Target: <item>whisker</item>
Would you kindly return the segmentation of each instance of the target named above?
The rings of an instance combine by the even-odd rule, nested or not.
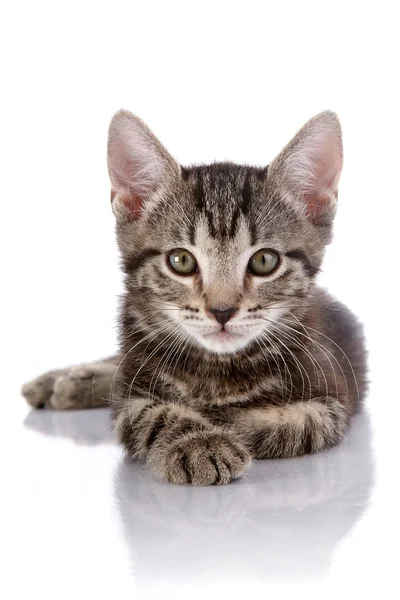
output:
[[[151,398],[154,393],[156,384],[161,374],[166,368],[168,364],[170,357],[172,357],[176,348],[179,349],[181,340],[184,336],[184,332],[182,331],[174,342],[168,350],[168,348],[162,356],[156,367],[153,375],[150,381],[149,388],[149,392]],[[152,383],[154,379],[153,392],[151,389]]]
[[[341,347],[333,340],[328,336],[319,331],[308,326],[303,324],[299,321],[299,323],[303,329],[307,329],[312,331],[323,337],[332,343],[334,346],[338,348],[343,355],[347,361],[351,370],[354,380],[356,388],[357,394],[357,401],[359,402],[360,395],[359,392],[359,388],[358,384],[353,367],[350,360],[347,355]],[[347,386],[346,378],[340,364],[336,358],[333,354],[329,352],[329,350],[324,347],[332,356],[336,361],[342,373]],[[298,321],[298,319],[292,314],[290,315]],[[320,342],[315,342],[318,344]]]
[[[256,341],[260,348],[262,353],[265,358],[268,365],[269,365],[268,355],[264,353],[263,347],[262,347],[260,342],[265,340],[262,338],[265,338],[270,345],[272,345],[275,350],[275,353],[270,353],[268,349],[264,342],[264,346],[277,367],[279,374],[279,379],[281,383],[281,394],[284,388],[284,384],[286,384],[286,379],[283,378],[279,363],[275,355],[276,351],[276,347],[270,340],[266,332],[263,332],[263,337],[260,339],[256,337]],[[277,355],[282,358],[281,354],[278,349]],[[272,376],[272,369],[270,367],[270,372]]]
[[[137,377],[142,370],[151,359],[156,353],[159,348],[171,338],[171,336],[175,335],[178,330],[178,327],[174,327],[176,328],[172,331],[164,338],[161,341],[152,351],[146,359],[140,366],[132,380],[130,384],[128,389],[128,393],[126,395],[128,403],[131,397],[131,392],[133,388],[134,382],[136,381]]]
[[[338,397],[338,386],[337,381],[336,372],[332,363],[327,353],[330,354],[337,364],[343,376],[345,382],[346,388],[346,394],[348,388],[346,378],[344,373],[340,364],[334,355],[323,345],[318,342],[313,338],[301,332],[294,328],[290,327],[287,323],[280,321],[281,325],[289,329],[295,333],[302,336],[309,340],[312,344],[317,346],[322,352],[329,363],[332,371],[335,382],[336,394]],[[313,355],[307,351],[309,358],[317,362],[320,369],[324,377],[326,389],[326,395],[329,395],[329,387],[323,370],[319,363]],[[296,319],[300,326],[304,328],[301,322]],[[306,347],[302,348],[306,351]]]
[[[282,329],[277,327],[277,323],[270,321],[271,325],[277,329],[281,335],[288,339],[288,342],[295,345],[298,349],[304,352],[309,358],[314,369],[314,372],[319,385],[319,376],[318,371],[316,368],[316,364],[319,369],[324,379],[325,385],[326,395],[328,395],[328,385],[326,377],[324,372],[319,362],[302,342],[285,333]],[[308,372],[307,372],[305,367],[302,365],[307,376],[309,380]],[[312,387],[310,381],[310,396],[312,393]]]
[[[114,399],[116,381],[119,369],[124,361],[135,348],[149,338],[155,337],[157,335],[165,329],[170,326],[169,322],[168,324],[161,327],[155,330],[156,331],[152,330],[148,335],[141,339],[129,349],[121,359],[119,363],[113,376],[110,394],[111,399]]]

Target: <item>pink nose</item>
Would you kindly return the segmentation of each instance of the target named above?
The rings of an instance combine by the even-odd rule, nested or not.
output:
[[[232,316],[237,312],[237,308],[235,307],[230,307],[230,308],[223,310],[222,310],[215,308],[208,308],[209,312],[213,314],[218,322],[222,325],[222,326],[226,324],[231,317]]]

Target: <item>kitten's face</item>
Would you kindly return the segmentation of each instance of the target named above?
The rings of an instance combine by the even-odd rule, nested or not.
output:
[[[298,182],[299,174],[293,167],[290,180],[287,175],[288,164],[296,151],[296,137],[268,170],[224,164],[184,169],[175,163],[140,121],[121,113],[114,118],[119,120],[118,133],[110,129],[109,162],[111,178],[115,192],[114,207],[118,220],[118,238],[126,274],[127,290],[132,300],[131,311],[144,331],[168,337],[177,348],[192,344],[218,354],[236,353],[255,341],[261,345],[266,338],[272,346],[277,340],[274,324],[286,314],[297,315],[303,306],[321,262],[324,247],[330,236],[330,227],[334,212],[338,175],[341,164],[340,129],[331,114],[325,115],[324,126],[328,125],[328,143],[319,151],[323,159],[316,161],[313,179]],[[314,151],[320,138],[311,130],[310,148]],[[321,162],[329,153],[333,155],[321,170]],[[127,145],[128,135],[135,135],[135,144]],[[293,191],[303,182],[301,197]],[[139,157],[131,155],[138,146],[142,148]],[[309,172],[312,156],[306,166]],[[317,184],[322,191],[311,188]]]
[[[219,236],[212,237],[205,217],[200,215],[196,222],[194,244],[182,240],[179,246],[185,244],[185,248],[167,254],[163,274],[172,281],[175,289],[179,285],[179,294],[170,293],[169,302],[179,304],[181,309],[167,311],[168,315],[200,346],[217,353],[233,353],[245,347],[257,337],[262,338],[269,325],[282,311],[283,289],[277,281],[287,271],[281,253],[278,249],[281,245],[277,239],[263,242],[252,239],[249,223],[243,217],[234,236],[225,239]],[[193,272],[187,275],[180,275],[181,268],[185,271],[189,269]],[[294,289],[292,285],[288,282],[287,289]]]

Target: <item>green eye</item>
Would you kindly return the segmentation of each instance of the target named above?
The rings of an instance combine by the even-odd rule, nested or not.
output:
[[[248,269],[252,274],[260,276],[265,276],[271,274],[275,270],[279,263],[279,257],[277,253],[272,250],[266,249],[261,249],[254,254],[250,259],[248,265]]]
[[[190,252],[184,249],[178,249],[171,251],[168,255],[168,262],[171,268],[177,273],[181,275],[190,275],[196,272],[198,268],[196,259]]]

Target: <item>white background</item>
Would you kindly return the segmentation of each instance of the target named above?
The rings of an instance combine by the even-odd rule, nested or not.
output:
[[[399,435],[398,337],[399,139],[399,37],[395,2],[173,2],[39,2],[3,2],[0,21],[1,79],[1,288],[2,377],[1,462],[6,484],[0,500],[5,573],[3,598],[99,598],[152,597],[157,592],[176,596],[221,593],[239,594],[257,592],[259,587],[276,594],[291,593],[290,580],[303,579],[295,595],[328,594],[389,588],[385,598],[395,597],[399,535],[397,446]],[[307,527],[284,538],[290,548],[297,534],[304,537],[304,561],[296,562],[283,573],[267,567],[264,575],[240,569],[243,563],[264,559],[259,537],[238,551],[232,521],[248,518],[248,512],[222,509],[228,523],[217,520],[199,543],[196,579],[184,561],[205,525],[196,511],[186,513],[180,493],[146,482],[157,496],[178,511],[164,519],[176,519],[175,544],[170,531],[162,538],[162,519],[137,534],[127,527],[153,506],[146,487],[130,488],[140,471],[123,473],[136,510],[121,520],[113,482],[120,472],[121,451],[108,444],[85,445],[81,433],[100,437],[106,416],[31,415],[19,394],[20,384],[47,369],[109,355],[116,347],[115,312],[121,287],[110,205],[105,151],[108,121],[121,106],[140,115],[182,164],[225,159],[266,165],[305,121],[325,108],[337,111],[343,125],[345,158],[334,244],[329,248],[321,281],[365,321],[371,365],[371,392],[367,403],[372,425],[371,439],[362,423],[340,456],[345,470],[348,459],[355,473],[364,472],[372,459],[370,492],[357,499],[357,491],[343,492],[340,507],[365,506],[345,535],[338,534],[322,569],[316,559],[323,549],[308,542]],[[269,523],[271,506],[286,502],[279,487],[252,488],[250,477],[245,491],[227,492],[231,509],[242,502],[246,509],[263,493],[273,497],[260,514],[261,523]],[[311,508],[313,493],[297,499],[297,486],[289,479],[291,511]],[[214,580],[203,565],[214,530],[219,532],[219,551],[211,558]],[[180,566],[160,568],[181,544],[184,549]],[[270,544],[264,562],[280,556],[266,527],[262,539]],[[329,495],[325,463],[321,463],[320,493]],[[317,527],[324,529],[336,532],[328,512]],[[213,496],[185,496],[186,501],[213,502]],[[315,515],[310,509],[306,521],[312,530]],[[315,476],[314,462],[302,477]],[[135,493],[142,494],[141,510],[136,505]],[[279,528],[272,533],[279,540],[285,535]],[[230,547],[235,547],[235,560],[230,561]],[[262,465],[259,477],[270,476]],[[139,560],[142,544],[147,558]]]

